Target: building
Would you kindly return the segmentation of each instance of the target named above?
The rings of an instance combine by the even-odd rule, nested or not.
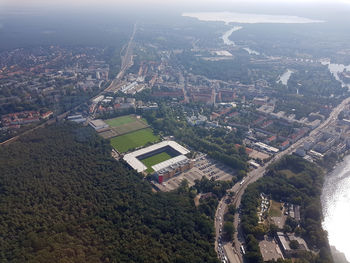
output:
[[[278,149],[274,147],[272,147],[261,142],[258,142],[254,143],[254,145],[265,151],[269,152],[274,154],[279,152],[279,149]]]
[[[249,160],[248,163],[249,165],[256,169],[260,167],[260,165],[253,160]]]
[[[42,119],[49,119],[52,115],[53,117],[53,112],[51,111],[46,111],[48,112],[44,113],[41,115]]]
[[[101,131],[109,127],[109,125],[102,120],[98,119],[96,120],[91,120],[89,123],[90,126],[94,128],[97,132]]]
[[[297,156],[302,157],[302,158],[306,156],[306,153],[303,147],[298,147],[300,148],[297,148],[295,152],[293,154]]]
[[[197,115],[199,116],[195,116],[187,117],[187,122],[192,126],[201,125],[205,124],[206,120],[207,122],[207,117],[206,117],[202,115]]]
[[[72,115],[67,117],[68,122],[69,121],[72,121],[78,123],[84,123],[86,120],[86,118],[85,118],[80,114],[76,115]]]
[[[291,141],[288,140],[284,141],[282,144],[281,142],[280,149],[283,150],[284,150],[288,148],[290,144],[290,142]]]
[[[133,82],[130,84],[126,86],[123,86],[121,90],[123,93],[128,93],[128,91],[133,90],[131,89],[135,88],[138,83],[136,81],[134,82]]]
[[[193,162],[184,155],[180,155],[178,156],[173,158],[155,165],[151,168],[155,171],[155,175],[158,180],[159,183],[161,183],[176,175],[188,170],[192,168],[193,166]]]
[[[309,250],[305,241],[305,240],[300,237],[298,237],[293,234],[285,234],[282,232],[277,232],[277,234],[276,239],[284,256],[284,257],[289,258],[294,257],[298,257],[299,254],[305,251],[309,251]],[[292,247],[291,249],[290,242],[292,241],[296,241],[298,245],[298,247],[293,249]]]

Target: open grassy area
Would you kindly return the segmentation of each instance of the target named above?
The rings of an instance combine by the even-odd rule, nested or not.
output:
[[[145,159],[141,160],[142,163],[147,166],[148,169],[145,171],[149,173],[153,172],[152,166],[154,165],[170,159],[172,158],[172,156],[165,152],[161,152],[161,153],[154,155]]]
[[[107,139],[118,136],[133,132],[139,130],[149,127],[146,120],[144,119],[138,118],[134,115],[126,115],[128,116],[123,116],[111,119],[105,120],[105,122],[109,125],[111,129],[105,132],[99,134],[104,138]]]
[[[281,207],[282,207],[282,203],[277,202],[272,200],[270,204],[269,212],[269,216],[274,217],[278,217],[282,216],[282,212]]]
[[[126,152],[137,147],[143,146],[147,144],[148,143],[152,143],[160,140],[159,136],[154,135],[152,129],[148,128],[144,129],[118,136],[111,139],[111,145],[118,151],[122,153]]]
[[[128,116],[123,116],[107,120],[104,121],[111,127],[117,127],[128,123],[135,122],[137,119],[132,115],[126,115]]]

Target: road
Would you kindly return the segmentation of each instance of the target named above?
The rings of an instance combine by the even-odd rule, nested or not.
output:
[[[136,32],[137,26],[135,22],[132,34],[128,43],[127,49],[125,54],[122,60],[122,64],[121,69],[116,78],[112,81],[110,85],[102,91],[98,93],[98,94],[91,98],[89,98],[89,100],[93,99],[101,95],[110,90],[113,86],[117,86],[123,76],[128,68],[132,65],[133,61],[132,56],[133,58],[132,48],[133,40]],[[59,115],[55,118],[47,120],[47,121],[32,128],[24,132],[5,141],[0,143],[0,146],[9,144],[15,141],[21,137],[22,136],[30,133],[36,130],[37,129],[50,125],[56,122],[56,118],[60,120],[64,118],[84,104],[87,102],[84,102],[73,108]]]
[[[220,201],[216,211],[215,222],[216,236],[215,245],[215,249],[219,256],[218,250],[218,246],[220,238],[220,229],[223,222],[223,217],[228,205],[225,201],[228,197],[229,193],[233,191],[235,194],[231,203],[237,208],[240,206],[242,195],[243,197],[244,192],[248,185],[256,181],[264,175],[268,166],[274,162],[279,160],[284,156],[290,154],[305,143],[306,141],[314,139],[317,134],[337,120],[339,114],[350,102],[350,97],[341,102],[338,106],[333,109],[328,118],[306,136],[300,139],[285,150],[280,152],[274,156],[271,160],[264,165],[248,173],[243,182],[235,184],[232,188],[228,190],[226,195]],[[237,231],[235,232],[234,237],[234,245],[233,251],[239,259],[239,263],[244,261],[240,252],[240,247],[242,243],[242,232],[239,223],[240,222],[239,213],[236,213],[234,217],[234,226]],[[231,263],[237,262],[237,257],[230,256],[230,253],[225,253]]]

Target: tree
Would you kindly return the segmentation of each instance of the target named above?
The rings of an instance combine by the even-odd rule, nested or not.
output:
[[[228,213],[232,214],[233,216],[236,212],[236,209],[234,205],[232,204],[231,203],[228,207]]]
[[[228,240],[232,240],[234,231],[235,231],[234,227],[232,222],[225,222],[223,228],[224,234]]]
[[[293,240],[289,242],[291,243],[289,244],[291,249],[298,249],[299,248],[299,244],[297,240]]]
[[[269,230],[269,235],[272,237],[274,237],[277,233],[279,230],[278,226],[272,223],[270,223]]]

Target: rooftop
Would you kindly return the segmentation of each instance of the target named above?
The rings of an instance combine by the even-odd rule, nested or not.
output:
[[[94,128],[99,127],[104,127],[109,126],[102,120],[99,119],[95,120],[91,120],[90,123]]]

